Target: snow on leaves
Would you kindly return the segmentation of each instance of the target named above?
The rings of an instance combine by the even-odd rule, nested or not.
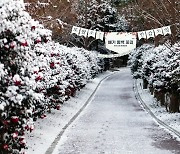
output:
[[[0,132],[0,149],[3,149],[3,153],[22,153],[24,148],[26,147],[26,142],[24,136],[24,131],[32,131],[34,128],[34,122],[38,118],[46,118],[46,112],[55,109],[59,110],[64,101],[75,95],[76,91],[85,86],[88,80],[96,75],[100,69],[97,63],[97,58],[95,53],[87,51],[83,49],[75,48],[68,48],[52,41],[51,38],[51,31],[47,30],[38,22],[33,20],[28,13],[24,11],[24,4],[19,1],[9,0],[0,4],[0,56]]]
[[[152,89],[155,96],[161,103],[161,105],[165,105],[167,110],[170,112],[179,112],[179,108],[180,76],[180,47],[179,43],[177,43],[172,46],[167,42],[163,45],[161,45],[157,47],[155,47],[152,45],[146,44],[138,48],[131,53],[129,62],[130,64],[131,69],[135,78],[140,78],[147,82],[150,89]],[[170,95],[170,100],[169,104],[167,104],[165,96]]]

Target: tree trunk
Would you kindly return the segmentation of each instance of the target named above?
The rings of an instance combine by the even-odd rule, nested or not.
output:
[[[151,86],[149,86],[149,90],[152,96],[154,93],[154,88]]]
[[[180,112],[180,108],[179,110],[180,105],[179,98],[179,94],[177,93],[172,93],[170,99],[170,101],[169,112],[173,113],[178,112]]]
[[[175,25],[172,25],[171,27],[172,35],[171,36],[171,40],[172,44],[175,44],[176,40],[177,42],[176,33],[177,33],[176,30],[176,24],[175,26],[176,22],[176,19],[178,15],[176,12],[176,0],[172,0],[168,3],[170,3],[170,9],[171,19],[171,23]]]
[[[143,89],[147,89],[148,85],[148,81],[145,79],[143,79]]]
[[[160,101],[160,105],[163,106],[165,105],[165,92],[163,90],[159,90],[161,91],[158,91],[158,100]]]

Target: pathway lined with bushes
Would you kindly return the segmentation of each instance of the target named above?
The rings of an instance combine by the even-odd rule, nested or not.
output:
[[[170,134],[156,124],[150,115],[143,110],[140,105],[135,98],[135,95],[133,89],[133,81],[128,68],[124,68],[104,81],[102,83],[94,97],[90,103],[75,121],[66,129],[54,151],[54,154],[64,154],[71,153],[76,154],[81,153],[88,154],[92,153],[97,154],[105,153],[120,154],[127,153],[140,154],[144,153],[151,154],[161,154],[180,153],[179,147],[180,143],[174,139]]]

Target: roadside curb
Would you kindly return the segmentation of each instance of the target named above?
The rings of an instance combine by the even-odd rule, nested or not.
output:
[[[155,120],[161,125],[167,129],[171,132],[175,134],[176,136],[180,138],[180,132],[171,127],[162,121],[154,115],[154,114],[146,104],[141,97],[141,95],[139,93],[137,85],[137,81],[135,78],[134,80],[133,91],[134,89],[136,99],[139,101],[142,106]]]
[[[100,87],[101,83],[108,78],[116,73],[116,72],[113,73],[108,75],[101,79],[96,87],[90,96],[85,103],[79,110],[69,121],[62,129],[55,139],[54,140],[51,145],[46,151],[45,154],[52,154],[59,141],[66,130],[76,119],[86,107],[91,101],[99,87]]]

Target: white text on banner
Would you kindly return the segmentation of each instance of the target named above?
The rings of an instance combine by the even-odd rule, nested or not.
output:
[[[110,32],[105,34],[105,40],[106,48],[115,52],[119,54],[123,53],[128,54],[129,54],[132,49],[136,48],[136,33],[124,33],[114,32]]]

